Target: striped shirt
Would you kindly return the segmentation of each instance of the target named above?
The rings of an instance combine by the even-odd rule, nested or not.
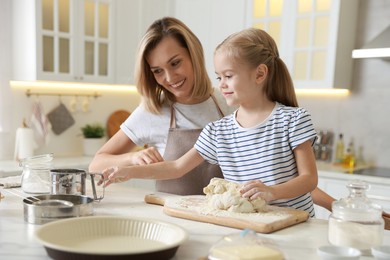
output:
[[[304,108],[288,107],[276,102],[275,107],[269,117],[260,124],[251,128],[244,128],[239,125],[235,118],[236,112],[217,121],[208,124],[201,133],[194,147],[207,162],[214,164],[219,164],[223,172],[225,179],[234,182],[246,182],[252,180],[259,180],[269,186],[284,183],[298,176],[298,172],[293,150],[298,146],[308,140],[312,140],[313,145],[316,138],[316,133],[309,114]],[[269,204],[284,207],[290,207],[306,211],[314,218],[314,208],[312,199],[309,192],[298,197],[287,199],[282,199],[273,201]]]

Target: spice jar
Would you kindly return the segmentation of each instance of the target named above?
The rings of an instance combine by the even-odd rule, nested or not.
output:
[[[344,246],[353,247],[359,249],[363,252],[369,252],[372,246],[374,246],[382,244],[384,228],[384,222],[382,218],[382,209],[380,205],[375,204],[366,197],[366,192],[369,187],[368,183],[358,180],[354,180],[347,184],[347,188],[349,189],[349,197],[333,202],[332,207],[332,213],[329,219],[328,238],[330,243],[337,246]]]
[[[52,166],[53,154],[43,154],[45,155],[34,156],[25,158],[20,161],[20,166],[23,167],[22,177],[21,181],[21,185],[23,192],[27,193],[36,194],[41,194],[50,193],[50,170]]]

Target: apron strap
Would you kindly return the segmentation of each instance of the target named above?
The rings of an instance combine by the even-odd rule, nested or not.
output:
[[[224,114],[219,105],[214,95],[211,95],[212,98],[214,102],[221,117],[222,119],[224,116]]]
[[[173,104],[172,102],[170,107],[171,109],[170,127],[171,128],[176,128],[176,122],[174,108]]]
[[[170,106],[171,110],[170,127],[171,128],[176,128],[176,123],[175,112],[173,104],[173,102]],[[211,95],[211,97],[213,100],[215,104],[219,114],[220,114],[221,118],[224,117],[224,114],[221,109],[214,95]]]

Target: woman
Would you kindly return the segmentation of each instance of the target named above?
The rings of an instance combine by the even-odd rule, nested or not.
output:
[[[201,130],[207,123],[219,119],[230,112],[224,101],[217,103],[213,92],[214,90],[206,71],[202,45],[198,39],[187,26],[177,19],[170,17],[166,17],[154,22],[148,29],[140,43],[136,62],[135,77],[138,91],[142,97],[142,103],[121,126],[119,131],[97,152],[89,167],[89,171],[100,171],[113,165],[122,166],[151,164],[165,160],[171,160],[176,159],[192,148]],[[184,195],[195,194],[203,194],[203,189],[212,177],[222,177],[219,166],[204,163],[182,178],[174,180],[157,181],[156,188],[160,191]],[[147,148],[134,153],[133,149],[138,146],[147,146]]]

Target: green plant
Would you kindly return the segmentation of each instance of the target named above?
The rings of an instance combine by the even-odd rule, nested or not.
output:
[[[97,123],[93,124],[87,124],[83,127],[81,129],[84,137],[87,138],[99,138],[103,137],[105,133],[105,129],[101,124]]]

